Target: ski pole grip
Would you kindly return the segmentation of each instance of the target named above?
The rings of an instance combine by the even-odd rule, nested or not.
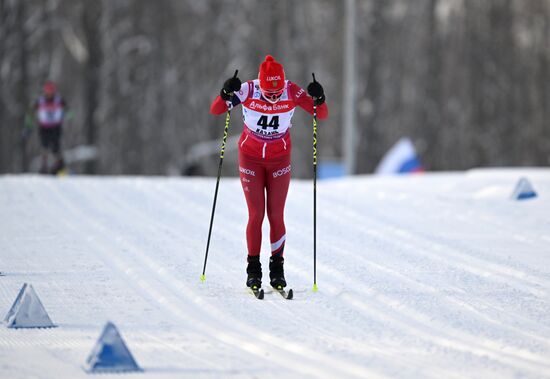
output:
[[[312,72],[313,82],[316,82],[315,74],[313,73]]]
[[[238,68],[235,72],[234,77],[235,78],[237,78],[238,72]]]

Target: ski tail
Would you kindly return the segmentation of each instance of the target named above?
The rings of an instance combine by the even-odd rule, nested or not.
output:
[[[255,286],[250,287],[250,289],[257,299],[262,300],[264,297],[264,291],[262,288]]]

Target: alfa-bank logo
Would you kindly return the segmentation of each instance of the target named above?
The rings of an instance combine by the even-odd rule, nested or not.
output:
[[[247,107],[253,110],[268,111],[280,111],[289,110],[291,106],[287,103],[279,104],[268,105],[264,103],[258,103],[254,101],[252,101]]]

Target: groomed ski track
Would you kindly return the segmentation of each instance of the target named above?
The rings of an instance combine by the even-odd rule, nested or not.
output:
[[[237,179],[222,179],[204,284],[200,282],[215,180],[203,178],[68,177],[0,176],[0,273],[0,313],[6,314],[23,282],[32,283],[57,328],[38,330],[0,329],[0,377],[13,378],[87,378],[82,367],[106,320],[115,322],[144,372],[138,377],[181,378],[317,378],[550,378],[550,194],[550,169],[486,170],[392,178],[362,177],[318,183],[318,293],[312,293],[312,182],[293,180],[287,204],[287,241],[285,269],[295,297],[289,302],[266,287],[265,299],[259,302],[245,289],[245,240],[246,207]],[[541,196],[521,203],[508,199],[519,176],[528,176]],[[266,278],[269,242],[264,240],[262,262]]]

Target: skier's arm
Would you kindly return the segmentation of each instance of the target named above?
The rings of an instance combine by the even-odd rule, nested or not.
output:
[[[228,111],[229,108],[227,102],[224,100],[218,95],[214,100],[211,105],[210,109],[210,113],[214,114],[215,115],[219,115],[224,113]]]
[[[68,109],[65,114],[65,120],[68,121],[69,121],[73,119],[75,114],[73,110],[72,109]]]
[[[30,136],[34,128],[35,128],[36,122],[35,115],[34,117],[32,109],[25,113],[24,120],[24,124],[21,133],[21,138],[26,139]]]
[[[33,130],[37,124],[37,120],[36,113],[38,106],[38,101],[29,106],[24,116],[24,122],[23,127],[21,131],[21,137],[26,140],[31,134]]]
[[[28,112],[32,121],[34,125],[38,125],[38,117],[39,101],[37,100],[29,107]]]
[[[69,121],[73,119],[74,117],[74,113],[73,109],[69,107],[65,99],[62,99],[62,103],[64,114],[64,120]]]
[[[314,101],[315,102],[314,98],[307,95],[305,90],[294,83],[288,82],[290,94],[296,104],[313,116]],[[328,108],[324,100],[324,92],[322,95],[322,103],[317,105],[316,111],[317,113],[317,118],[321,120],[327,118],[329,113]]]
[[[215,115],[219,115],[224,113],[236,106],[240,104],[241,102],[238,96],[233,96],[231,100],[226,101],[221,98],[222,97],[218,95],[214,100],[211,105],[210,109],[210,113],[214,114]]]

